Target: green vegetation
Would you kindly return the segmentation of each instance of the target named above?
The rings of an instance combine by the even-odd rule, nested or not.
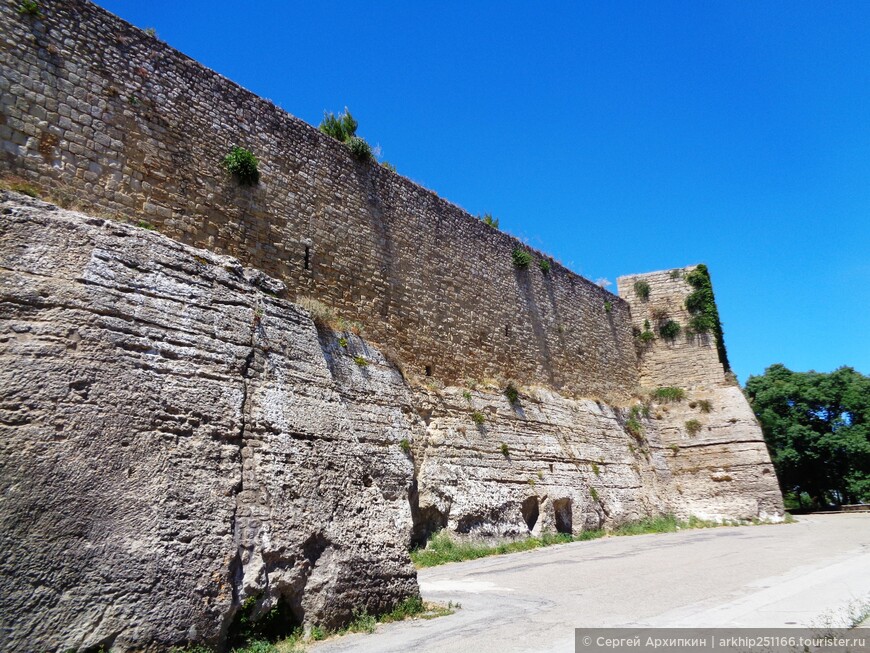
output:
[[[380,164],[381,166],[390,171],[396,173],[396,167],[390,163],[386,161],[382,161]]]
[[[372,151],[370,145],[363,139],[353,135],[346,143],[346,144],[355,158],[361,161],[366,161],[372,159]]]
[[[349,111],[345,106],[344,113],[337,116],[331,112],[324,112],[324,118],[318,129],[323,133],[341,142],[347,146],[355,158],[361,161],[366,161],[372,159],[372,149],[366,141],[356,135],[358,124]]]
[[[664,324],[659,327],[659,332],[662,337],[668,340],[674,340],[681,331],[681,326],[676,320],[668,320]]]
[[[249,150],[235,145],[230,152],[223,160],[223,167],[231,174],[235,177],[239,184],[253,186],[259,182],[258,160]]]
[[[699,408],[702,413],[708,413],[712,412],[712,404],[710,400],[703,399],[697,402]]]
[[[685,281],[695,289],[686,299],[685,304],[687,309],[692,316],[689,327],[694,333],[711,333],[715,336],[718,356],[720,361],[727,372],[730,368],[724,343],[722,327],[717,308],[708,269],[705,264],[700,264],[685,276]]]
[[[506,443],[502,442],[500,446],[500,450],[501,452],[506,458],[509,457],[510,453],[509,447]]]
[[[495,229],[499,229],[499,219],[494,217],[489,213],[485,213],[477,217],[485,224]]]
[[[595,487],[590,487],[589,491],[591,497],[593,501],[597,503],[600,502],[600,497]]]
[[[155,28],[153,27],[149,27],[142,30],[146,33],[145,34],[153,38],[157,38],[157,33]]]
[[[600,476],[600,470],[599,465],[595,462],[591,462],[590,466],[595,476]]]
[[[690,419],[684,423],[687,432],[690,437],[695,437],[701,430],[702,426],[701,422],[695,419]]]
[[[636,331],[636,337],[643,345],[647,344],[651,342],[655,339],[655,336],[651,329],[650,323],[648,319],[645,319],[643,325],[643,331]]]
[[[478,559],[483,557],[527,551],[547,546],[602,538],[609,534],[603,530],[586,530],[577,535],[544,533],[540,536],[497,542],[458,538],[443,530],[431,536],[425,548],[411,550],[411,559],[418,568],[430,567],[447,563]],[[624,524],[611,531],[610,535],[621,536],[675,532],[679,530],[742,525],[748,522],[730,522],[722,523],[707,521],[692,517],[687,521],[682,521],[671,515],[662,515]],[[595,488],[590,488],[590,494],[595,502],[600,499]],[[785,521],[789,523],[794,520],[788,514]],[[753,520],[750,524],[763,524],[758,520]]]
[[[830,504],[846,504],[870,500],[870,378],[849,367],[842,367],[830,373],[792,372],[780,363],[767,368],[763,376],[749,376],[745,391],[762,428],[779,480],[786,496],[787,503],[794,507],[823,507]]]
[[[636,417],[632,416],[626,422],[625,426],[627,431],[634,437],[639,440],[640,440],[643,434],[643,429],[642,425]]]
[[[18,14],[25,16],[41,17],[42,15],[38,3],[34,0],[22,0],[18,7]]]
[[[462,393],[463,398],[468,402],[470,403],[472,400],[472,395],[470,391],[465,389]]]
[[[539,267],[542,273],[546,274],[550,271],[551,267],[551,263],[549,259],[543,258],[539,260]]]
[[[637,296],[643,301],[648,300],[650,293],[650,287],[648,282],[644,280],[639,280],[634,283],[634,291]]]
[[[606,313],[611,313],[612,309],[612,302],[608,301],[604,301],[604,308]]]
[[[432,536],[424,549],[411,550],[411,559],[418,568],[429,567],[447,563],[476,559],[489,556],[520,552],[552,545],[601,538],[605,532],[596,530],[594,531],[585,531],[576,536],[565,534],[544,534],[540,536],[496,543],[468,540],[460,540],[451,536],[447,531],[441,531]]]
[[[411,448],[410,441],[406,438],[402,438],[399,443],[401,450],[406,454],[411,454]]]
[[[515,248],[512,252],[512,258],[514,266],[519,269],[527,269],[532,260],[532,257],[530,253],[523,249],[519,248]]]
[[[471,414],[471,418],[474,423],[479,426],[484,424],[485,420],[485,416],[482,412],[478,411],[473,411]]]
[[[344,113],[337,116],[333,113],[324,111],[324,116],[323,120],[319,126],[319,130],[323,133],[343,143],[356,135],[356,131],[358,127],[358,123],[352,116],[347,107],[345,107]]]
[[[651,392],[651,399],[660,402],[677,402],[681,401],[685,398],[686,394],[684,389],[676,387],[660,387]]]
[[[347,338],[343,337],[339,337],[338,342],[339,346],[343,348],[347,348],[348,346],[348,342]]]
[[[504,394],[511,404],[515,404],[518,400],[519,396],[519,392],[513,383],[508,383],[504,390]]]
[[[0,190],[7,190],[23,194],[33,198],[40,198],[40,193],[36,187],[22,179],[15,177],[0,180]]]
[[[369,361],[364,357],[360,355],[354,357],[354,361],[358,366],[363,367],[367,366],[369,365]]]
[[[678,269],[674,269],[670,271],[670,278],[673,280],[679,279],[683,276],[682,270]]]

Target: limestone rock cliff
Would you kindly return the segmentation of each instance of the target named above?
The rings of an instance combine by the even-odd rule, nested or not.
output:
[[[418,591],[407,549],[442,527],[462,535],[520,537],[545,531],[579,532],[663,513],[718,519],[780,518],[781,497],[760,430],[739,388],[727,383],[722,373],[692,383],[681,402],[611,405],[591,399],[571,398],[529,383],[512,402],[498,383],[482,381],[448,388],[409,382],[384,354],[360,336],[317,328],[308,312],[281,298],[283,284],[228,257],[189,247],[146,229],[74,213],[8,192],[0,197],[0,385],[0,515],[3,520],[0,611],[8,651],[66,651],[106,645],[114,650],[162,650],[185,641],[222,643],[241,604],[253,599],[255,615],[280,607],[293,623],[341,624],[357,608],[379,613]],[[659,356],[693,358],[696,350],[685,344],[681,350],[662,350]]]
[[[412,532],[408,498],[414,468],[396,443],[408,420],[394,396],[402,378],[375,355],[371,366],[329,365],[313,323],[302,309],[272,296],[280,284],[227,258],[190,248],[143,229],[74,214],[19,196],[4,195],[0,204],[0,293],[2,404],[0,408],[0,500],[3,591],[0,604],[6,651],[82,649],[102,645],[118,650],[162,649],[184,641],[220,642],[240,602],[253,596],[262,612],[283,601],[295,620],[336,626],[356,608],[380,611],[417,592],[416,575],[407,553]]]

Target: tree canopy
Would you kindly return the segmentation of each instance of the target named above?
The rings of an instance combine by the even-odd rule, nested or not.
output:
[[[780,363],[766,369],[763,376],[750,376],[746,385],[746,394],[759,421],[783,490],[797,496],[808,495],[816,505],[851,503],[870,500],[870,378],[849,367],[842,367],[831,373],[793,372]]]

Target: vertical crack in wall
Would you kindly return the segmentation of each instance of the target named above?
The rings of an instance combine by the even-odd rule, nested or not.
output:
[[[232,534],[234,550],[227,570],[232,591],[232,603],[221,624],[219,641],[224,642],[231,624],[241,604],[241,592],[244,574],[244,561],[242,539],[242,529],[240,529],[238,515],[240,502],[245,486],[244,477],[245,473],[244,452],[250,405],[249,379],[256,356],[256,334],[261,327],[256,308],[252,308],[253,317],[250,332],[250,342],[249,349],[241,368],[242,394],[240,402],[240,422],[235,437],[238,446],[239,478],[233,489],[234,506],[230,521],[230,533]]]

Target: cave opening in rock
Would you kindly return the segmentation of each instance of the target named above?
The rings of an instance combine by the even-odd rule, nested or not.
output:
[[[533,531],[538,520],[539,516],[539,501],[537,496],[531,496],[524,500],[521,505],[522,516],[530,532]]]
[[[554,517],[555,526],[558,533],[572,534],[572,501],[568,498],[558,499],[553,501]]]

